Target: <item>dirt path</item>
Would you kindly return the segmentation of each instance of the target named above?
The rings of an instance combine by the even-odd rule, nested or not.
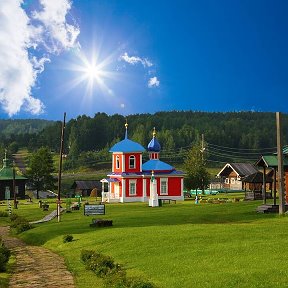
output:
[[[48,288],[75,288],[74,282],[71,273],[67,271],[63,258],[47,249],[42,247],[26,245],[24,242],[17,238],[9,236],[9,227],[0,227],[0,234],[6,246],[11,249],[16,257],[16,262],[14,271],[9,283],[9,287],[14,288],[29,288],[33,287],[37,288],[39,287]]]

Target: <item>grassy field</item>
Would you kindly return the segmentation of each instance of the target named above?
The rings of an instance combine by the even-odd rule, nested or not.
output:
[[[130,275],[139,275],[164,288],[219,287],[286,287],[288,280],[288,271],[285,266],[288,253],[285,249],[288,244],[287,230],[288,218],[275,215],[256,214],[255,209],[260,203],[255,201],[218,204],[203,204],[195,205],[193,201],[187,201],[174,204],[166,204],[158,208],[149,208],[146,203],[116,204],[106,204],[106,215],[101,218],[113,219],[113,228],[89,228],[92,217],[83,215],[83,210],[63,214],[60,224],[54,220],[45,224],[39,224],[33,229],[21,234],[21,238],[31,244],[42,245],[64,256],[69,269],[74,273],[78,288],[95,287],[102,287],[101,281],[90,272],[86,271],[79,258],[82,249],[93,249],[112,256],[118,263],[122,263],[127,268]],[[20,203],[17,213],[31,220],[42,218],[45,212],[39,209],[37,204],[24,204]],[[64,244],[62,239],[65,234],[71,234],[75,237],[73,242]],[[4,210],[7,206],[1,205],[0,210]],[[0,219],[4,225],[6,220]]]

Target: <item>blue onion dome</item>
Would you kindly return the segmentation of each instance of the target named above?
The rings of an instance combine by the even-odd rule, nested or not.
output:
[[[148,151],[153,152],[160,152],[161,148],[161,146],[156,137],[156,131],[155,126],[153,132],[153,137],[151,141],[149,143],[147,149],[148,147]]]
[[[132,152],[144,152],[145,150],[145,148],[140,144],[129,139],[128,138],[128,124],[126,119],[125,130],[125,139],[117,143],[113,146],[111,148],[109,151],[110,152],[127,152],[125,153]]]

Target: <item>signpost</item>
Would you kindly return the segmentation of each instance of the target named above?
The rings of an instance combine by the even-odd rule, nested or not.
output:
[[[93,205],[87,204],[85,205],[84,206],[84,215],[88,216],[91,215],[105,215],[105,205],[103,204]]]

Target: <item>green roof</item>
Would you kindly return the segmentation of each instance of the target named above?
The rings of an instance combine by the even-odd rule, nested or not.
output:
[[[265,155],[267,156],[263,156],[257,161],[256,165],[259,166],[263,166],[264,163],[266,167],[277,167],[278,165],[278,160],[277,156],[273,155]],[[284,157],[283,161],[283,165],[288,167],[288,159]]]
[[[8,164],[8,160],[7,159],[3,159],[3,167],[0,171],[0,180],[13,180],[13,167],[12,167]],[[23,176],[21,176],[16,173],[15,174],[15,180],[26,180],[27,178]]]

